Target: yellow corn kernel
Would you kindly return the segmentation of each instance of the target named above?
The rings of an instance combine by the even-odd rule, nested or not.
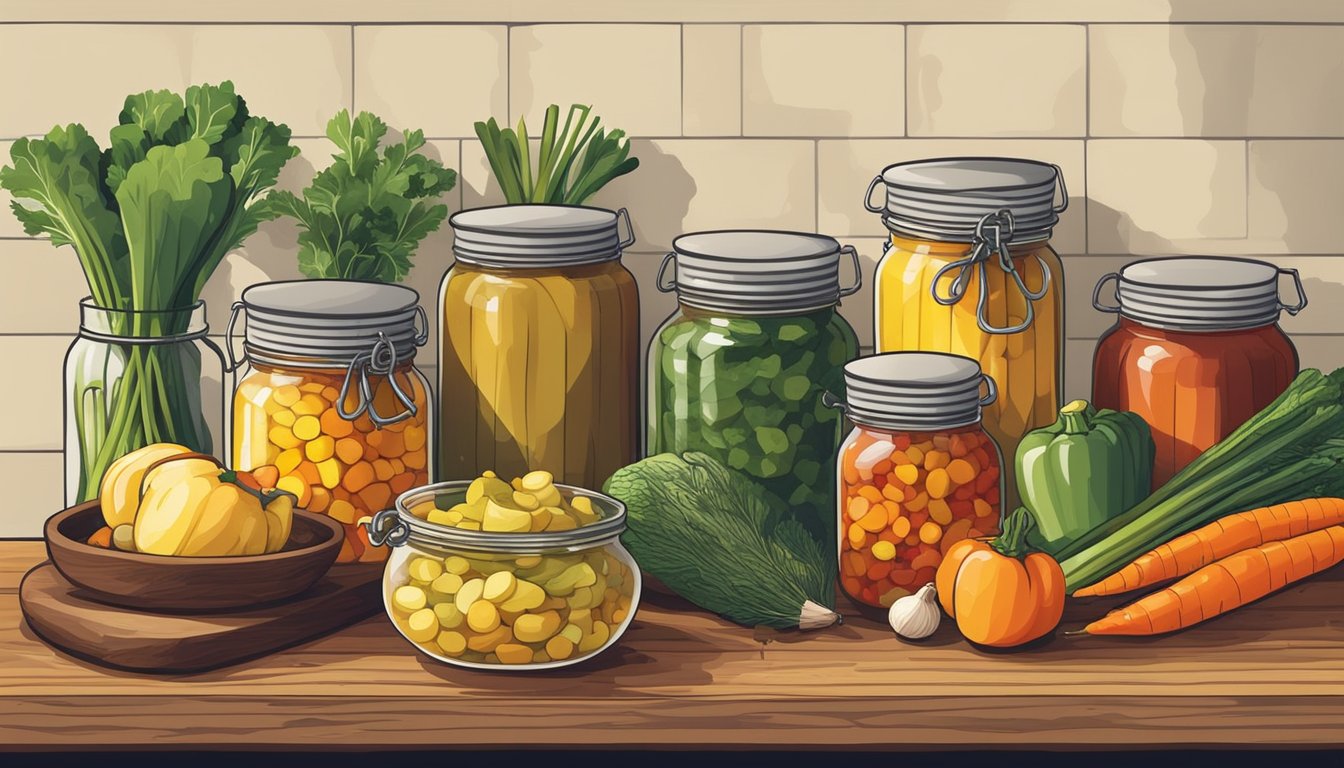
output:
[[[345,524],[353,524],[358,514],[358,510],[349,502],[343,499],[334,499],[327,511],[328,516],[340,523]]]
[[[393,608],[401,612],[409,614],[424,608],[428,601],[425,593],[421,588],[411,585],[405,585],[396,589],[393,594]]]
[[[280,490],[286,491],[293,494],[297,499],[299,507],[306,508],[311,499],[311,493],[309,487],[301,476],[291,474],[281,477],[277,482],[276,487]]]
[[[434,591],[446,595],[455,595],[461,588],[464,583],[460,575],[449,573],[442,573],[432,581],[431,587]]]
[[[482,598],[496,604],[503,602],[513,595],[518,582],[512,572],[504,570],[492,574],[487,578],[483,587]]]
[[[303,461],[303,452],[297,448],[290,448],[282,451],[277,458],[275,464],[278,472],[281,476],[293,473]]]
[[[305,441],[314,439],[320,434],[321,430],[320,423],[317,417],[313,415],[302,415],[296,419],[293,429],[293,436],[299,440]],[[297,447],[297,445],[287,447]]]
[[[289,407],[297,416],[301,417],[306,415],[317,416],[321,414],[327,408],[328,404],[318,395],[309,393],[302,395],[299,401]]]
[[[406,620],[407,635],[416,642],[425,643],[435,639],[440,632],[438,617],[432,609],[423,608],[411,614]]]
[[[319,435],[311,440],[305,445],[304,453],[309,460],[315,463],[320,463],[329,459],[333,456],[335,441],[331,436],[325,435]]]
[[[484,587],[484,579],[478,578],[474,578],[464,583],[455,596],[455,603],[459,610],[466,614],[474,603],[480,600]]]
[[[945,526],[952,522],[952,513],[949,505],[944,499],[938,498],[930,500],[927,508],[931,520],[941,525]]]
[[[296,417],[291,411],[285,410],[281,410],[272,415],[272,420],[277,424],[286,427],[292,427]]]
[[[467,644],[466,638],[460,632],[450,631],[446,631],[439,633],[437,640],[438,645],[445,655],[452,657],[458,657],[466,650]]]
[[[455,555],[444,558],[444,567],[446,572],[460,576],[466,573],[470,568],[470,564],[465,558]]]
[[[434,582],[443,572],[443,566],[438,559],[423,557],[417,557],[409,564],[408,571],[411,578],[423,582]]]
[[[874,558],[880,561],[890,561],[894,559],[896,554],[896,549],[894,544],[888,541],[882,540],[877,542],[872,546],[871,552]]]
[[[317,467],[320,481],[323,486],[329,489],[334,489],[340,484],[341,478],[341,466],[339,462],[331,458],[325,460],[317,463]]]
[[[282,449],[287,449],[298,448],[302,442],[291,429],[286,427],[277,425],[271,428],[268,433],[268,438],[269,442]]]
[[[467,624],[473,631],[481,633],[488,633],[500,626],[501,620],[499,613],[494,604],[486,600],[478,600],[471,604],[467,613]]]
[[[287,408],[298,402],[302,394],[296,385],[284,385],[277,388],[272,394],[270,400],[279,405]]]
[[[919,530],[919,537],[920,541],[926,544],[933,544],[938,542],[942,536],[942,528],[938,525],[930,521],[923,524]]]

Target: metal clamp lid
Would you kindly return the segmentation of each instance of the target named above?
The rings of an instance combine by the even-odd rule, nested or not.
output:
[[[930,287],[931,296],[939,305],[950,306],[961,301],[967,290],[972,274],[978,277],[977,325],[983,332],[991,334],[1014,334],[1026,330],[1034,322],[1034,303],[1044,298],[1049,289],[1051,278],[1050,268],[1037,252],[1033,254],[1044,276],[1038,291],[1029,290],[1015,266],[1009,248],[1014,232],[1014,220],[1010,209],[1001,209],[995,213],[983,215],[976,227],[971,252],[963,258],[948,263],[937,271]],[[1004,327],[993,326],[988,317],[988,292],[987,265],[991,256],[997,254],[999,266],[1010,278],[1025,300],[1026,311],[1022,322]],[[940,295],[938,287],[944,276],[954,270],[958,272],[950,283],[947,297]]]
[[[1102,275],[1094,287],[1091,305],[1099,312],[1118,314],[1138,322],[1157,327],[1198,331],[1232,330],[1260,326],[1275,322],[1280,312],[1296,315],[1309,303],[1298,270],[1247,259],[1227,258],[1180,257],[1163,259],[1150,259],[1133,262],[1120,271]],[[1277,277],[1291,275],[1296,295],[1295,304],[1282,301]],[[1114,304],[1105,303],[1103,293],[1108,283],[1114,283]]]

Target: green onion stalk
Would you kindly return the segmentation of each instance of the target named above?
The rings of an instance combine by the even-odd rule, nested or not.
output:
[[[278,215],[267,194],[285,163],[296,154],[287,127],[250,114],[230,81],[191,87],[182,96],[166,90],[128,95],[105,150],[78,124],[54,127],[44,138],[20,138],[11,146],[11,164],[0,168],[0,186],[13,196],[12,211],[29,235],[46,235],[54,246],[72,246],[81,263],[92,294],[83,307],[106,320],[72,347],[70,393],[75,440],[66,450],[80,452],[76,502],[96,497],[103,473],[119,457],[153,442],[174,442],[207,454],[215,448],[201,412],[200,389],[202,358],[196,340],[209,344],[193,325],[203,287],[228,252],[236,248],[264,222]]]

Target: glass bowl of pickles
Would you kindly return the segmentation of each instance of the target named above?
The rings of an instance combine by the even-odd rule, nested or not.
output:
[[[550,473],[536,470],[509,482],[488,471],[474,480],[437,483],[409,490],[396,499],[396,506],[365,522],[372,543],[391,546],[382,583],[387,614],[400,633],[423,652],[446,663],[467,668],[533,670],[568,666],[591,658],[613,645],[630,625],[638,605],[642,587],[639,568],[618,540],[627,523],[623,504],[601,493],[555,483]]]

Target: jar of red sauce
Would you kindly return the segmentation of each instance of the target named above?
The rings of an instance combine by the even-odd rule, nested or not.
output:
[[[1117,323],[1099,340],[1094,359],[1093,400],[1096,407],[1133,411],[1149,422],[1156,448],[1152,487],[1157,488],[1271,402],[1285,390],[1298,371],[1299,359],[1294,345],[1277,324],[1281,310],[1295,316],[1307,303],[1298,272],[1255,260],[1231,258],[1172,258],[1137,261],[1099,279],[1092,301],[1098,311],[1118,314]],[[1291,306],[1280,301],[1279,276],[1290,275],[1296,287],[1297,302]],[[1101,292],[1109,281],[1115,281],[1116,306],[1103,304]]]

